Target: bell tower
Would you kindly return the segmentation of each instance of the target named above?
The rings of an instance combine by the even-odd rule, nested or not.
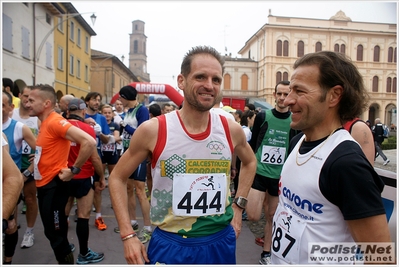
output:
[[[130,35],[129,64],[129,68],[136,76],[141,82],[150,82],[150,76],[147,72],[147,64],[146,45],[147,37],[145,34],[145,23],[140,20],[136,20],[132,22],[132,32]]]

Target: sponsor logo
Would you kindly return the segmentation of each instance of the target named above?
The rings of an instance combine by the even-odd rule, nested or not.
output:
[[[211,154],[222,154],[222,152],[225,148],[225,145],[222,143],[218,141],[210,141],[212,142],[208,143],[206,147],[211,150]]]
[[[319,214],[323,213],[322,209],[323,205],[324,204],[317,203],[313,203],[309,200],[298,195],[286,187],[284,187],[282,191],[283,196],[296,205],[298,208]],[[281,186],[281,181],[279,184],[279,190]]]

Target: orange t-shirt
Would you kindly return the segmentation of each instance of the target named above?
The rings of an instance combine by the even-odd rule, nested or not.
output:
[[[34,165],[34,175],[37,187],[42,187],[49,183],[55,176],[59,174],[60,170],[67,167],[68,158],[70,146],[70,141],[65,138],[67,130],[72,126],[68,121],[59,114],[53,111],[41,124],[36,143],[36,147]]]

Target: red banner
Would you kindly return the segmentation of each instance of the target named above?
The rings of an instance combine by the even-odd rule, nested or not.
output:
[[[176,89],[169,85],[165,84],[148,83],[144,82],[133,82],[129,84],[129,85],[135,88],[139,94],[163,94],[165,95],[178,106],[179,106],[183,103],[184,98]],[[110,104],[114,104],[115,102],[119,97],[119,92],[112,97]]]

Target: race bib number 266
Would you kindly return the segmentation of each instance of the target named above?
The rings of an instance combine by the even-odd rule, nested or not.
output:
[[[227,184],[226,175],[221,173],[217,173],[215,174],[174,174],[173,181],[173,214],[180,216],[200,216],[222,214],[225,212],[226,200],[226,192]]]

